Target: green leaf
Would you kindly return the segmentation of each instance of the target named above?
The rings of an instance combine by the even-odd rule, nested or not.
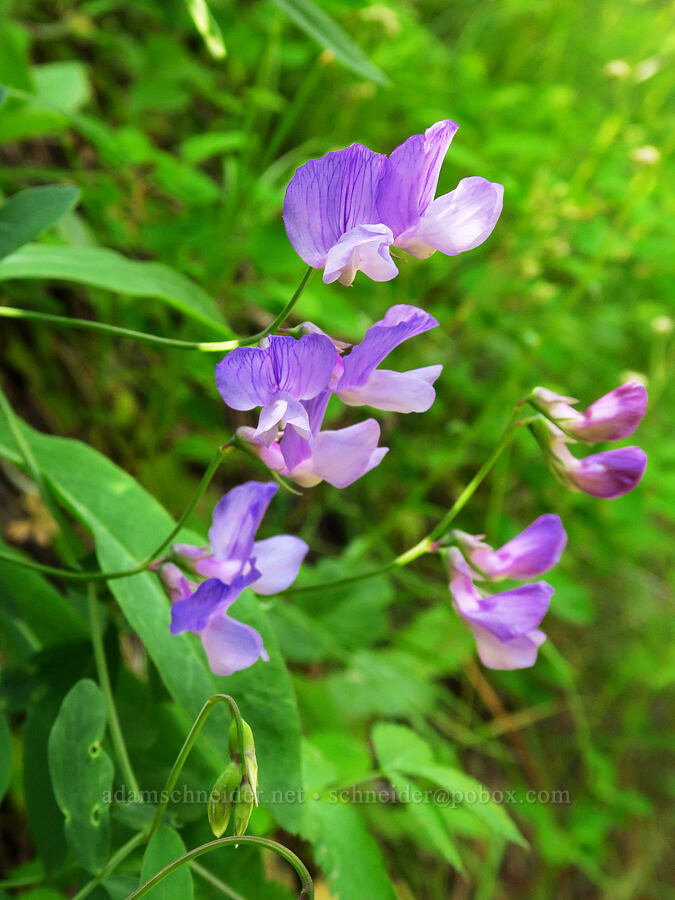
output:
[[[186,851],[185,845],[177,832],[163,824],[153,836],[146,849],[143,859],[139,886],[143,884],[163,868],[174,860],[182,856]],[[193,896],[193,883],[190,871],[186,863],[162,881],[148,893],[147,897],[153,900],[190,900]]]
[[[312,842],[316,861],[320,866],[334,894],[342,900],[362,900],[367,897],[379,900],[395,900],[395,892],[387,873],[385,863],[379,848],[356,809],[340,803],[337,796],[328,795],[328,799],[319,799],[319,790],[334,780],[336,768],[324,759],[318,748],[306,740],[303,746],[303,766],[305,787],[308,792],[301,829],[301,835]]]
[[[500,804],[491,799],[491,792],[481,782],[458,769],[435,764],[418,766],[413,773],[428,778],[444,789],[462,798],[464,805],[480,818],[496,833],[509,840],[527,848],[528,843]],[[477,799],[474,803],[474,795]]]
[[[210,10],[205,0],[186,0],[188,10],[197,30],[202,37],[211,55],[218,59],[226,57],[226,48],[220,27]]]
[[[399,772],[391,771],[388,776],[399,798],[406,803],[406,811],[412,824],[411,832],[419,843],[424,843],[424,839],[433,845],[436,850],[446,861],[460,872],[464,871],[463,863],[458,849],[449,835],[440,810],[436,804],[433,796],[424,795],[418,786]]]
[[[70,60],[66,61],[48,63],[32,67],[31,72],[35,86],[35,96],[39,102],[56,107],[67,113],[73,113],[83,106],[90,98],[90,89],[86,69],[80,62]]]
[[[130,260],[113,250],[92,247],[54,246],[29,244],[0,263],[0,280],[44,278],[71,281],[135,297],[161,299],[187,316],[211,327],[219,334],[231,336],[214,301],[195,284],[169,267],[159,263]]]
[[[381,766],[386,772],[397,769],[403,771],[416,771],[418,767],[433,763],[433,755],[429,745],[413,731],[407,727],[391,723],[382,722],[375,725],[372,732],[372,738],[376,753]]]
[[[195,635],[170,635],[170,605],[155,574],[145,573],[110,582],[110,587],[131,627],[138,633],[158,669],[167,689],[192,720],[213,693],[226,692],[234,695],[253,730],[260,769],[260,798],[278,822],[289,830],[297,828],[300,818],[300,724],[294,692],[273,632],[255,596],[247,590],[230,610],[231,614],[258,629],[271,659],[228,677],[215,677],[209,670],[201,644]],[[39,434],[23,424],[23,430],[40,467],[64,505],[94,534],[100,566],[108,570],[131,567],[153,549],[175,524],[166,511],[135,480],[95,450],[77,441]],[[209,746],[215,776],[226,763],[228,715],[218,707],[207,721],[199,746]],[[0,420],[0,455],[22,465],[4,421]],[[180,537],[203,544],[202,538],[184,534]]]
[[[91,872],[97,871],[106,862],[109,846],[109,801],[105,794],[111,790],[114,773],[113,762],[101,746],[106,726],[106,709],[104,697],[97,685],[89,679],[83,679],[74,686],[65,697],[49,737],[48,748],[48,760],[56,800],[65,817],[65,831],[67,839],[84,867]]]
[[[0,559],[0,593],[6,613],[22,621],[43,646],[49,646],[68,641],[75,641],[88,635],[88,630],[83,620],[75,610],[72,604],[38,573]],[[0,539],[0,547],[5,551],[11,549]],[[12,548],[18,559],[24,558],[24,554]]]
[[[7,90],[4,86],[0,85],[0,109],[5,102],[7,98]]]
[[[350,70],[363,77],[383,85],[391,83],[387,77],[368,57],[342,28],[311,0],[274,0],[277,6],[286,12],[301,29],[326,49],[330,50]]]
[[[20,191],[5,201],[0,208],[0,259],[4,258],[29,241],[35,238],[58,221],[61,217],[75,206],[80,194],[79,189],[69,185],[51,185],[30,188]]]
[[[51,696],[31,706],[22,730],[23,764],[23,784],[31,835],[41,860],[48,871],[54,871],[60,868],[65,858],[67,848],[63,828],[63,818],[55,800],[49,773],[47,745],[50,731],[57,714],[58,705]]]
[[[10,780],[12,765],[13,749],[11,732],[6,718],[4,714],[0,713],[0,802],[1,802],[7,790]]]

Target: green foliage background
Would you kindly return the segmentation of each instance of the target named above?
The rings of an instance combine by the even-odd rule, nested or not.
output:
[[[646,477],[634,493],[609,503],[565,491],[551,478],[530,436],[520,433],[458,523],[499,545],[543,512],[559,511],[569,534],[568,550],[550,580],[557,590],[544,626],[551,639],[531,671],[479,672],[470,640],[455,617],[437,559],[346,590],[275,598],[247,616],[266,615],[290,671],[304,743],[304,786],[322,793],[330,784],[456,786],[471,775],[493,790],[514,790],[522,800],[490,815],[477,806],[446,810],[406,803],[335,804],[310,799],[300,819],[260,809],[251,822],[256,834],[278,834],[313,864],[323,897],[351,898],[666,897],[674,781],[668,774],[673,676],[672,556],[675,461],[672,427],[674,186],[673,3],[644,0],[455,2],[322,0],[319,14],[308,2],[210,2],[227,50],[225,59],[211,56],[182,1],[0,2],[0,83],[11,89],[0,111],[0,189],[7,197],[24,187],[65,182],[81,188],[80,203],[39,240],[0,263],[0,303],[193,340],[214,340],[263,328],[287,300],[304,271],[287,240],[281,219],[282,193],[295,168],[307,159],[358,140],[383,153],[442,117],[461,123],[442,172],[439,193],[474,173],[505,184],[504,214],[486,245],[455,258],[400,259],[400,277],[380,286],[359,275],[352,289],[312,282],[293,315],[352,342],[393,303],[416,303],[436,315],[441,327],[397,350],[397,369],[444,362],[435,406],[425,415],[378,414],[389,453],[381,466],[343,492],[323,485],[296,497],[280,492],[265,523],[266,533],[297,532],[313,549],[300,581],[315,583],[367,569],[413,545],[444,512],[493,447],[514,403],[537,383],[589,403],[633,371],[648,385],[651,405],[636,439],[650,456]],[[132,341],[2,318],[0,323],[4,386],[18,414],[42,432],[79,439],[111,459],[178,517],[216,447],[251,416],[226,410],[213,387],[214,355],[150,348]],[[64,695],[79,678],[95,676],[81,594],[0,563],[1,698],[14,738],[0,729],[2,752],[15,748],[0,828],[7,840],[0,861],[10,880],[42,880],[39,854],[58,898],[73,883],[74,860],[46,775],[47,737]],[[176,661],[152,662],[135,636],[147,596],[119,582],[109,607],[106,644],[122,726],[141,785],[158,789],[204,696],[178,698],[166,675]],[[2,435],[2,521],[32,555],[53,565],[59,558],[37,540],[45,523],[11,441]],[[208,866],[241,897],[290,897],[276,868],[265,876],[258,855],[243,849],[210,857]],[[100,561],[122,559],[123,506],[115,543],[98,532],[117,474],[102,468],[84,514],[65,504],[96,536]],[[243,479],[266,477],[253,461],[231,453],[191,524],[203,534],[218,496]],[[167,515],[135,493],[132,519],[138,559],[160,539]],[[78,474],[68,446],[38,443],[59,496],[67,499]],[[187,806],[175,815],[187,848],[208,838],[204,810]],[[131,863],[94,896],[123,897],[138,884],[141,862]],[[266,723],[254,697],[261,664],[247,678],[223,684]],[[209,789],[215,772],[206,749],[184,774],[193,788]],[[570,803],[523,802],[527,789],[568,791]],[[280,673],[280,701],[296,748],[298,722]],[[129,818],[112,809],[112,846],[129,839]],[[121,270],[115,256],[90,254],[105,247],[146,265]],[[336,404],[328,420],[349,425],[357,417]],[[270,764],[283,780],[291,765],[280,753]],[[219,889],[195,879],[197,897],[216,897]],[[268,723],[265,739],[273,751],[277,725]]]

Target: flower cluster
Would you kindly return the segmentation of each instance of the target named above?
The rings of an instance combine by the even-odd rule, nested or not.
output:
[[[351,484],[380,463],[389,449],[379,446],[380,426],[373,417],[334,431],[322,427],[331,396],[350,407],[365,406],[399,413],[424,412],[433,405],[441,364],[401,372],[381,368],[381,363],[400,344],[439,325],[434,317],[413,305],[393,305],[353,348],[306,321],[290,335],[269,334],[258,346],[233,349],[216,367],[215,382],[225,404],[238,411],[260,409],[256,427],[240,426],[235,441],[258,457],[273,472],[308,488],[324,481],[340,489]],[[478,177],[465,178],[452,192],[434,199],[441,165],[458,125],[447,119],[408,139],[387,158],[357,144],[301,165],[289,184],[284,203],[284,220],[291,245],[310,266],[324,269],[323,280],[350,285],[359,269],[375,281],[389,281],[399,272],[389,252],[394,246],[422,259],[437,250],[451,256],[480,245],[492,232],[502,209],[503,186]],[[228,609],[246,587],[261,595],[279,593],[293,584],[309,546],[291,534],[255,541],[255,534],[278,485],[251,481],[231,490],[215,507],[208,547],[174,544],[170,560],[158,566],[172,604],[171,632],[190,631],[199,634],[213,672],[226,675],[268,658],[260,633],[228,616]],[[568,539],[558,515],[545,514],[496,551],[481,538],[456,530],[429,545],[447,556],[453,605],[472,630],[482,664],[497,670],[533,666],[545,635],[539,628],[554,590],[543,580],[496,592],[488,586],[505,578],[526,582],[550,570],[558,561]],[[538,414],[518,424],[529,424],[557,477],[566,485],[597,497],[615,498],[634,488],[644,473],[647,457],[639,447],[614,449],[578,459],[569,450],[569,444],[620,440],[632,434],[644,416],[648,396],[643,386],[633,381],[600,398],[584,412],[577,411],[575,400],[538,387],[527,399]]]
[[[387,447],[379,447],[380,425],[372,418],[338,430],[322,430],[323,419],[332,393],[349,406],[367,405],[381,410],[405,413],[427,411],[435,398],[434,383],[442,371],[440,364],[404,372],[383,369],[378,366],[392,350],[404,341],[437,326],[436,318],[415,306],[397,305],[389,309],[384,318],[369,328],[361,342],[344,355],[348,345],[331,339],[309,322],[302,329],[308,332],[298,339],[288,336],[269,336],[259,348],[240,348],[232,351],[216,366],[216,384],[225,404],[242,411],[262,406],[256,428],[244,426],[237,433],[269,468],[305,487],[313,486],[324,480],[338,488],[346,487],[380,463],[387,451]]]
[[[463,179],[453,191],[434,199],[442,162],[459,125],[448,119],[433,124],[425,133],[411,136],[387,157],[357,143],[306,163],[297,170],[288,187],[284,202],[284,220],[289,240],[300,257],[310,266],[324,269],[323,280],[350,285],[359,270],[375,281],[389,281],[399,273],[389,251],[393,245],[423,260],[437,250],[449,256],[478,247],[490,236],[502,210],[503,186],[477,176]]]
[[[643,384],[633,381],[619,387],[597,400],[583,413],[573,408],[577,401],[540,387],[535,389],[528,400],[542,414],[531,425],[534,434],[543,448],[552,471],[569,488],[583,491],[595,497],[610,499],[625,495],[640,482],[646,468],[647,458],[641,447],[633,446],[604,451],[578,460],[567,446],[580,441],[590,444],[603,441],[616,441],[631,436],[645,415],[647,403],[647,392]]]
[[[531,579],[549,571],[559,560],[568,539],[558,515],[547,514],[538,518],[526,529],[498,550],[494,550],[479,537],[454,530],[452,537],[456,545],[449,549],[450,590],[455,608],[471,629],[475,638],[479,657],[485,666],[495,669],[514,669],[532,666],[536,660],[539,647],[547,637],[538,627],[547,612],[553,588],[543,580],[496,593],[479,589],[474,582],[496,582],[507,578],[517,580]]]

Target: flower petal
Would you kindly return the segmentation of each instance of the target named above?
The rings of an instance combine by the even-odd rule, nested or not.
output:
[[[559,560],[567,541],[567,537],[559,515],[547,514],[539,517],[521,533],[497,550],[479,548],[469,554],[470,562],[491,579],[500,578],[526,579],[538,576],[551,569]]]
[[[212,672],[217,675],[230,675],[237,671],[250,667],[260,658],[267,662],[270,658],[264,648],[262,637],[254,628],[231,618],[225,614],[216,614],[208,623],[200,635]]]
[[[251,587],[257,594],[266,595],[275,594],[285,590],[292,584],[297,576],[301,564],[309,549],[307,543],[298,537],[287,535],[280,535],[254,543],[253,554],[255,561],[256,568],[261,574],[259,579],[252,583]]]
[[[385,163],[382,176],[377,191],[377,206],[382,221],[386,222],[397,236],[416,223],[434,199],[441,167],[451,141],[459,126],[451,120],[442,120],[427,129],[424,134],[413,135],[393,151]]]
[[[496,670],[511,670],[531,667],[536,661],[539,646],[546,640],[546,635],[538,629],[534,629],[513,639],[502,642],[494,634],[478,625],[472,624],[471,629],[475,638],[478,655],[483,665]]]
[[[236,598],[237,594],[243,587],[236,592],[227,584],[216,578],[210,578],[200,584],[194,592],[189,597],[179,600],[172,605],[171,612],[172,616],[170,629],[172,634],[177,634],[185,631],[200,632],[205,628],[209,618],[221,606],[226,609]]]
[[[377,369],[372,372],[363,386],[339,391],[337,395],[341,401],[350,406],[368,405],[380,410],[404,413],[415,412],[426,412],[431,406],[435,398],[435,390],[432,386],[442,371],[442,365],[435,365],[405,372],[400,372]]]
[[[212,526],[209,531],[209,540],[215,557],[221,560],[237,560],[243,565],[250,558],[256,531],[272,498],[278,490],[278,485],[273,482],[263,482],[249,481],[230,490],[218,503],[214,509]]]
[[[612,441],[624,439],[635,431],[645,414],[648,398],[646,388],[638,382],[634,381],[620,386],[594,402],[582,415],[582,421],[574,424],[572,434],[590,443],[601,441]]]
[[[398,268],[391,257],[389,249],[393,242],[393,234],[387,226],[380,224],[357,225],[342,235],[326,256],[323,280],[326,284],[338,280],[345,286],[351,285],[357,272],[361,271],[374,281],[383,282],[393,279],[398,273]]]
[[[499,640],[506,641],[525,633],[538,626],[548,610],[550,599],[554,592],[553,588],[544,581],[518,587],[514,589],[482,598],[474,609],[458,608],[460,614],[471,623],[479,625],[493,633]]]
[[[477,247],[489,237],[501,213],[503,202],[503,186],[480,177],[474,176],[462,180],[455,190],[434,200],[419,221],[396,239],[396,246],[420,258],[427,258],[435,249],[447,255],[455,255]]]
[[[242,410],[267,405],[280,394],[288,394],[296,400],[313,398],[327,387],[330,381],[337,354],[329,338],[318,334],[309,334],[297,340],[289,336],[270,336],[265,347],[257,348],[238,348],[231,351],[216,367],[216,384],[225,403],[232,408]]]
[[[312,455],[287,474],[300,485],[312,486],[323,479],[334,487],[341,488],[348,486],[380,463],[389,448],[377,447],[380,435],[380,426],[373,418],[342,429],[323,431],[318,434],[312,445]]]
[[[364,385],[373,371],[392,350],[406,340],[437,326],[438,322],[434,317],[417,307],[405,304],[399,304],[390,308],[383,319],[377,322],[367,330],[362,341],[354,347],[344,359],[344,372],[338,384],[339,391]]]
[[[611,499],[621,496],[631,491],[642,479],[647,463],[647,457],[644,451],[636,445],[595,454],[580,460],[574,460],[575,465],[566,471],[572,484],[581,490],[595,497]]]
[[[363,145],[353,144],[348,148],[327,154],[319,159],[310,160],[298,169],[291,180],[285,194],[283,216],[288,237],[297,254],[309,265],[319,269],[325,264],[328,253],[345,233],[357,225],[377,224],[379,220],[375,204],[375,194],[385,160],[385,156],[375,153]]]

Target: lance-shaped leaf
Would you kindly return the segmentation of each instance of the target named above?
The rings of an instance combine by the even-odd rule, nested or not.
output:
[[[73,208],[80,195],[79,189],[70,185],[50,185],[24,189],[13,195],[0,206],[0,259],[4,258],[29,241],[35,238],[58,221],[62,216]]]
[[[105,701],[97,685],[89,679],[83,679],[75,684],[65,697],[49,737],[48,748],[49,767],[56,800],[65,817],[65,831],[67,839],[84,867],[91,872],[97,871],[107,859],[109,847],[109,798],[114,772],[113,762],[101,746],[107,719]]]

